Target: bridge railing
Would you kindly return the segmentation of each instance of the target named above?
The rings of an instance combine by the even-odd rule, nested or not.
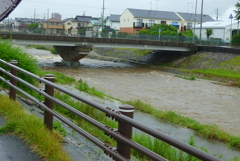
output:
[[[10,68],[10,72],[0,67],[0,72],[7,76],[10,80],[10,81],[1,75],[0,80],[4,82],[10,86],[9,97],[14,100],[16,99],[16,91],[24,95],[44,109],[44,123],[46,127],[52,130],[53,124],[53,117],[57,118],[69,126],[95,144],[104,150],[104,152],[112,157],[116,160],[121,161],[126,161],[130,159],[130,150],[134,149],[138,151],[142,154],[153,160],[158,161],[163,161],[168,160],[163,157],[142,146],[135,142],[131,139],[132,131],[132,127],[136,128],[143,132],[148,134],[177,148],[197,158],[207,161],[221,161],[217,158],[185,143],[177,140],[167,135],[149,127],[142,124],[132,119],[134,110],[132,106],[126,105],[120,107],[120,112],[107,107],[102,106],[102,105],[85,98],[54,83],[54,75],[50,74],[46,74],[44,78],[42,78],[27,71],[18,67],[18,62],[14,60],[9,63],[1,59],[0,58],[0,63]],[[58,99],[54,95],[55,89],[70,96],[73,98],[93,107],[98,110],[104,112],[106,116],[115,120],[118,122],[118,129],[113,129],[103,124],[79,111]],[[96,127],[101,130],[105,132],[106,135],[117,140],[117,148],[111,147],[90,134],[60,114],[55,111],[53,107],[54,103],[57,104],[73,113]],[[43,90],[25,81],[18,77],[18,73],[24,74],[37,80],[45,84],[45,89]],[[36,98],[29,94],[24,91],[17,86],[17,81],[36,92],[45,97],[45,101],[42,102]]]
[[[141,40],[145,40],[162,41],[171,42],[188,43],[194,43],[196,39],[195,39],[192,37],[187,36],[171,35],[158,35],[140,34],[133,34],[119,33],[117,34],[107,35],[91,36],[89,37],[101,38],[118,39],[126,39]],[[0,34],[5,34],[3,33],[10,34],[21,34],[30,35],[28,34],[35,35],[42,35],[59,36],[76,37],[88,37],[90,36],[85,36],[77,34],[66,34],[68,35],[62,34],[50,34],[36,33],[18,32],[0,32]]]

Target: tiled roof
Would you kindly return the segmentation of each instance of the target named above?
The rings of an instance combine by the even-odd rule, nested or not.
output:
[[[67,18],[63,20],[62,21],[62,22],[66,22],[74,18]]]
[[[76,21],[83,22],[88,22],[92,20],[93,19],[92,16],[76,16],[75,19]]]
[[[60,22],[61,24],[62,21],[58,19],[52,18],[47,20],[49,22]]]
[[[184,20],[189,21],[194,21],[195,15],[194,13],[187,13],[177,12],[177,14],[179,14]],[[203,22],[214,21],[215,21],[213,18],[208,15],[203,14]],[[201,14],[196,14],[196,21],[201,21]]]
[[[120,17],[121,15],[110,14],[110,16],[108,16],[108,19],[113,22],[120,22]]]
[[[167,11],[162,11],[150,10],[136,9],[132,9],[128,8],[128,9],[132,14],[134,17],[143,18],[161,19],[170,20],[180,20],[178,21],[182,20],[173,12]]]

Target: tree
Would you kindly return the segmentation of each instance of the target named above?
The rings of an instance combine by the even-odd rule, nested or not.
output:
[[[28,25],[28,29],[29,31],[33,31],[37,29],[38,29],[39,25],[38,23],[33,23]]]
[[[234,10],[235,16],[235,20],[239,21],[238,22],[238,27],[237,34],[239,34],[239,30],[238,32],[239,28],[240,14],[240,3],[238,2],[235,4],[236,10]]]
[[[145,34],[154,35],[158,35],[159,33],[159,28],[161,31],[161,35],[177,35],[178,33],[178,29],[175,27],[171,25],[163,24],[157,24],[159,25],[155,25],[151,26],[148,30],[143,30],[139,31],[139,34]]]
[[[208,40],[210,39],[208,38],[212,35],[214,35],[213,30],[212,28],[207,28],[206,31],[206,35]]]

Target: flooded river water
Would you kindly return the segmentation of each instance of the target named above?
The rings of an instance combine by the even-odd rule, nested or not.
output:
[[[240,92],[239,88],[236,88],[219,85],[212,81],[200,79],[193,81],[183,79],[175,77],[174,74],[155,69],[144,68],[140,66],[123,63],[97,60],[85,58],[81,60],[81,66],[77,68],[58,67],[54,66],[54,62],[59,62],[62,60],[59,56],[50,54],[48,51],[42,51],[34,49],[27,49],[29,53],[39,60],[40,65],[46,70],[57,72],[60,72],[73,77],[78,80],[81,79],[97,89],[117,99],[126,101],[129,100],[139,100],[150,104],[155,108],[164,111],[168,111],[170,110],[182,115],[196,120],[203,124],[215,124],[232,135],[240,136],[239,115],[240,117],[240,105],[239,98]],[[170,132],[174,135],[186,141],[189,137],[189,130],[187,130],[188,135],[184,136],[183,132],[178,136],[180,127],[174,127],[176,132]],[[216,149],[215,153],[220,151],[223,153],[228,153],[226,149]],[[229,156],[240,156],[239,151],[235,151]],[[164,125],[156,123],[157,128],[164,129]],[[214,142],[211,144],[217,144],[217,148],[219,143]],[[170,129],[170,124],[165,127]],[[144,118],[139,112],[140,118]],[[224,145],[221,146],[226,148]]]

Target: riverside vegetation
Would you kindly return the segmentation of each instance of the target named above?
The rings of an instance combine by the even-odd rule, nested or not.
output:
[[[223,132],[215,126],[206,125],[202,125],[195,121],[189,118],[183,117],[171,111],[167,112],[163,112],[155,109],[149,105],[144,104],[140,101],[136,100],[135,101],[123,102],[129,104],[134,105],[135,108],[151,114],[157,117],[164,118],[164,121],[169,121],[175,123],[181,122],[183,126],[194,129],[200,134],[209,138],[215,138],[226,142],[229,146],[236,147],[240,147],[240,138],[236,136],[231,136],[225,132]],[[133,140],[146,147],[165,157],[170,160],[180,160],[199,160],[185,153],[177,151],[176,149],[167,144],[156,139],[153,139],[147,135],[141,134],[133,134]],[[10,43],[6,42],[4,43],[0,43],[0,58],[6,61],[15,60],[19,60],[19,66],[37,75],[42,76],[48,72],[41,71],[37,65],[36,61],[32,57],[25,53],[18,47],[13,47]],[[117,128],[117,123],[105,117],[105,114],[81,102],[75,101],[68,96],[60,93],[56,92],[55,97],[59,99],[104,124],[112,128]],[[110,138],[105,136],[103,132],[94,127],[88,123],[72,114],[68,111],[61,107],[55,104],[55,110],[67,117],[71,118],[74,122],[93,135],[98,137],[100,140],[113,146],[116,146],[116,142]],[[78,89],[99,97],[107,97],[104,93],[97,90],[93,87],[89,87],[86,82],[80,81],[82,80],[77,81],[60,73],[53,73],[56,78],[56,83],[69,84],[73,84]],[[41,154],[45,151],[34,144],[42,143],[36,140],[34,143],[35,135],[24,135],[25,130],[19,130],[22,126],[27,125],[23,128],[28,128],[29,124],[18,124],[14,123],[16,124],[10,128],[12,130],[2,130],[2,133],[11,132],[17,135],[22,137],[26,140],[30,139],[29,143],[34,147],[34,150]],[[11,123],[10,114],[12,114],[5,111],[8,111],[1,106],[0,113],[6,117],[9,123]],[[29,93],[30,93],[41,100],[44,99],[37,93],[32,91],[23,86],[20,87]],[[135,151],[133,151],[132,154],[141,160],[148,160],[145,158]],[[31,83],[36,85],[38,83],[23,75],[20,75],[22,78]],[[39,155],[50,160],[54,156],[43,155]],[[22,66],[24,61],[34,63],[26,66]],[[189,143],[194,146],[194,140],[191,136]],[[8,124],[3,128],[8,129],[8,125]],[[56,141],[58,144],[61,139]],[[237,160],[237,158],[233,158],[232,160]],[[206,149],[202,148],[202,150],[207,151]],[[68,158],[68,156],[64,156],[64,158]],[[4,100],[9,100],[5,97]],[[59,136],[55,137],[56,140]],[[219,137],[220,135],[225,137]],[[18,118],[23,118],[21,117],[15,117]]]

